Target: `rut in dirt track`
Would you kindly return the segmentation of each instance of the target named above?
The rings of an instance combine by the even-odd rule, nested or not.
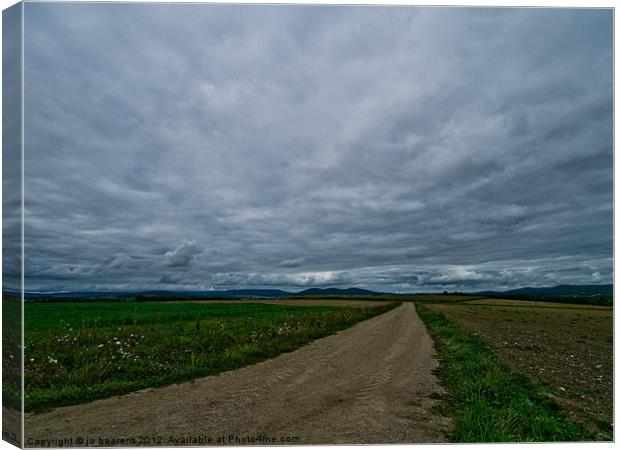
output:
[[[432,340],[411,304],[404,305],[331,336],[320,339],[295,351],[255,365],[213,376],[157,389],[150,389],[81,405],[58,408],[49,412],[27,416],[25,428],[26,446],[29,438],[36,439],[77,436],[100,438],[125,438],[149,436],[163,437],[162,445],[169,445],[168,438],[204,435],[216,438],[221,435],[299,437],[301,444],[356,443],[404,443],[443,442],[451,421],[435,412],[434,393],[442,393],[433,371],[437,367]]]

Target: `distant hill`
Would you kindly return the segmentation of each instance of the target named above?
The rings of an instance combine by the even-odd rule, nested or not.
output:
[[[324,296],[341,297],[390,295],[384,293],[358,288],[311,288],[295,293],[277,289],[248,289],[226,290],[192,291],[173,291],[161,290],[112,292],[94,291],[72,292],[52,292],[48,293],[34,292],[25,292],[26,300],[51,301],[55,300],[66,301],[139,300],[143,301],[197,299],[237,299],[244,298],[271,299],[285,297],[311,297]],[[605,285],[561,285],[550,287],[526,287],[504,291],[485,291],[466,294],[489,297],[521,299],[530,300],[540,299],[573,303],[584,303],[604,305],[611,305],[613,301],[613,284]],[[4,289],[3,294],[4,298],[20,298],[19,292]]]
[[[150,291],[138,293],[140,297],[170,297],[193,298],[276,298],[293,294],[286,291],[274,289],[240,289],[238,290],[224,290],[202,291]]]
[[[293,293],[282,290],[274,289],[243,289],[239,290],[213,291],[210,292],[215,295],[221,294],[225,294],[238,297],[265,297],[272,298],[286,296],[290,295]]]
[[[570,303],[580,303],[600,305],[613,305],[613,285],[607,284],[605,285],[559,285],[551,287],[526,287],[504,291],[486,291],[474,293],[473,295],[480,295],[489,297],[508,298],[529,300],[542,299],[548,301],[556,301]]]
[[[606,285],[559,285],[551,287],[525,287],[501,292],[497,291],[487,291],[476,293],[478,295],[494,295],[498,294],[507,295],[511,295],[515,294],[519,295],[552,297],[565,296],[582,296],[605,295],[613,295],[613,285],[608,284]]]
[[[78,291],[74,292],[25,292],[24,297],[27,299],[55,299],[59,298],[66,299],[84,299],[113,298],[124,298],[133,296],[136,293],[122,292],[87,291]],[[15,291],[8,291],[4,290],[2,295],[15,295],[19,297],[20,293]]]
[[[339,289],[335,288],[310,288],[297,293],[276,289],[250,289],[195,291],[174,291],[162,290],[140,291],[109,292],[101,291],[63,292],[25,292],[25,300],[40,301],[77,301],[88,300],[92,301],[115,300],[129,300],[148,301],[194,299],[218,299],[261,298],[269,299],[285,297],[300,296],[365,296],[380,295],[380,293],[358,288]],[[4,290],[4,297],[19,298],[19,292]]]
[[[381,293],[376,292],[364,289],[356,288],[338,289],[340,288],[311,288],[299,292],[293,295],[298,296],[357,296],[364,295],[362,296],[373,295],[380,295]]]
[[[293,295],[293,293],[282,290],[272,289],[242,289],[238,290],[198,291],[169,291],[163,290],[124,292],[52,292],[48,293],[34,292],[26,292],[24,297],[28,300],[62,300],[66,301],[89,300],[155,300],[178,299],[217,298],[229,299],[242,298],[275,298]],[[3,294],[8,297],[19,297],[19,293],[5,290]]]

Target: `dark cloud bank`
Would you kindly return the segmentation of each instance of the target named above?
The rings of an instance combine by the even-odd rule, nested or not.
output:
[[[565,283],[603,283],[612,281],[612,10],[172,5],[27,3],[25,10],[26,42],[26,290],[193,289],[259,287],[357,286],[387,291],[471,290]]]

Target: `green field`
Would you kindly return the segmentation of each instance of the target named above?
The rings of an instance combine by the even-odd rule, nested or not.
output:
[[[25,394],[26,409],[30,411],[50,407],[81,403],[143,388],[160,386],[197,377],[215,374],[257,362],[297,348],[313,340],[330,334],[395,307],[398,303],[389,303],[376,307],[361,308],[284,306],[270,304],[163,302],[116,302],[26,303],[25,308],[26,347]]]

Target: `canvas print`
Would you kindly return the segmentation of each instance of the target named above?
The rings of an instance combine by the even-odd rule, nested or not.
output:
[[[53,2],[21,2],[3,11],[3,439],[19,447],[93,447],[356,444],[612,441],[613,433],[613,8],[542,8]]]

